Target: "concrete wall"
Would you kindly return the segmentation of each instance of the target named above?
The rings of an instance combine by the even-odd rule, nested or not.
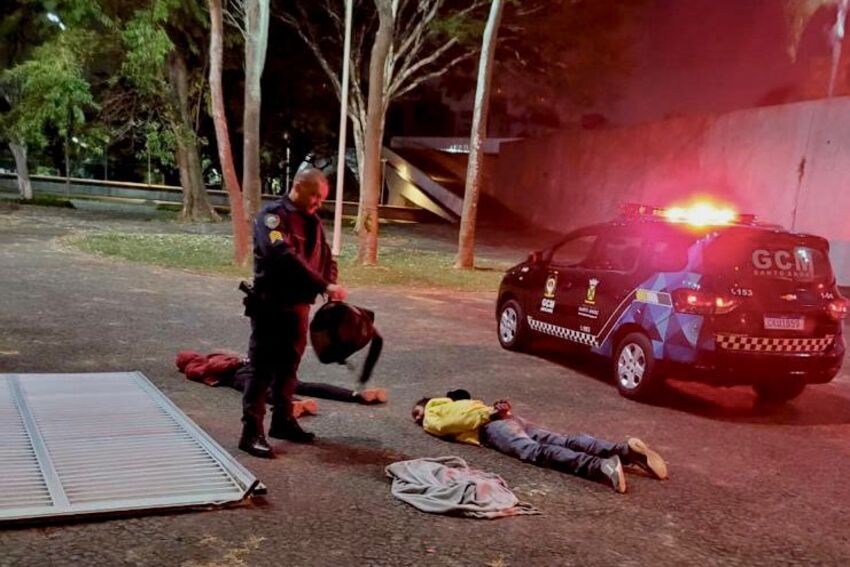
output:
[[[827,237],[832,245],[831,256],[840,284],[850,285],[850,96],[824,101],[814,101],[742,111],[722,115],[683,118],[611,130],[565,132],[547,138],[503,144],[489,192],[524,217],[545,228],[562,231],[615,216],[619,203],[636,202],[664,206],[702,195],[733,205],[738,211],[756,214],[761,220],[778,223],[786,227]]]

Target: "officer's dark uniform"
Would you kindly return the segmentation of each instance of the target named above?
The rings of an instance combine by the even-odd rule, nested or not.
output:
[[[280,201],[264,208],[256,217],[254,223],[254,292],[248,307],[252,330],[249,345],[249,359],[243,401],[243,432],[241,446],[262,435],[267,393],[271,385],[273,413],[269,436],[303,442],[311,440],[313,435],[302,431],[292,416],[292,399],[297,382],[296,373],[306,345],[310,306],[319,294],[337,280],[337,265],[333,259],[318,215],[301,212],[285,195]]]

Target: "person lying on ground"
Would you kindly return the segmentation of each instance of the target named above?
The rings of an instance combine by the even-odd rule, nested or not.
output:
[[[351,403],[357,403],[367,405],[384,403],[388,400],[386,390],[382,388],[371,388],[355,390],[326,383],[312,382],[304,382],[298,380],[296,381],[294,402],[298,401],[305,402],[297,396],[313,397]],[[238,390],[243,390],[245,372],[240,368],[236,372],[231,385]],[[312,411],[300,412],[316,414],[316,405],[314,401]],[[294,407],[293,410],[296,414],[301,408]]]
[[[592,480],[609,484],[619,493],[625,493],[627,489],[623,465],[635,466],[658,480],[668,479],[667,465],[661,456],[640,439],[630,438],[620,443],[614,443],[584,434],[560,434],[549,431],[513,414],[510,401],[498,400],[491,406],[473,398],[466,390],[455,390],[440,398],[422,398],[414,404],[411,414],[414,421],[430,434],[459,442],[486,446],[529,463],[554,469]]]
[[[203,354],[192,351],[180,351],[176,359],[176,366],[189,380],[201,382],[210,386],[229,386],[243,392],[246,376],[246,359],[234,354],[222,352]],[[384,403],[388,400],[386,390],[382,388],[373,388],[354,390],[325,383],[311,382],[303,382],[299,380],[296,384],[295,396],[313,397],[367,405]],[[316,415],[317,407],[315,400],[295,398],[293,402],[293,412],[296,418],[306,414]]]
[[[303,382],[299,380],[296,386],[296,396],[314,397],[344,402],[351,402],[367,405],[385,403],[387,400],[387,394],[385,389],[381,388],[368,388],[357,391],[347,388],[325,383]]]
[[[327,399],[338,401],[368,405],[385,403],[387,399],[386,389],[380,388],[370,388],[357,391],[325,383],[317,383],[303,382],[299,380],[296,386],[296,396],[293,401],[293,414],[297,418],[303,415],[316,415],[318,411],[318,404],[311,397]],[[308,399],[303,399],[298,396],[306,396]]]

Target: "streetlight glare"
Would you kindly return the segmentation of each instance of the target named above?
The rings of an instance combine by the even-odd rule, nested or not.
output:
[[[58,15],[52,12],[47,12],[47,19],[51,22],[57,25],[60,29],[64,31],[66,27]]]

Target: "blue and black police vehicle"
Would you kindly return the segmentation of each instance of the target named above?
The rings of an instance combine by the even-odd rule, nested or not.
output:
[[[822,237],[790,232],[777,225],[759,223],[753,216],[703,205],[686,208],[662,209],[641,205],[626,205],[617,219],[576,230],[507,271],[500,286],[496,313],[499,342],[505,349],[526,350],[539,338],[554,338],[610,359],[612,376],[622,396],[644,400],[656,392],[668,376],[721,385],[751,385],[763,401],[781,402],[796,398],[808,384],[830,382],[840,370],[846,349],[842,329],[849,302],[840,296],[829,260],[829,243]]]

